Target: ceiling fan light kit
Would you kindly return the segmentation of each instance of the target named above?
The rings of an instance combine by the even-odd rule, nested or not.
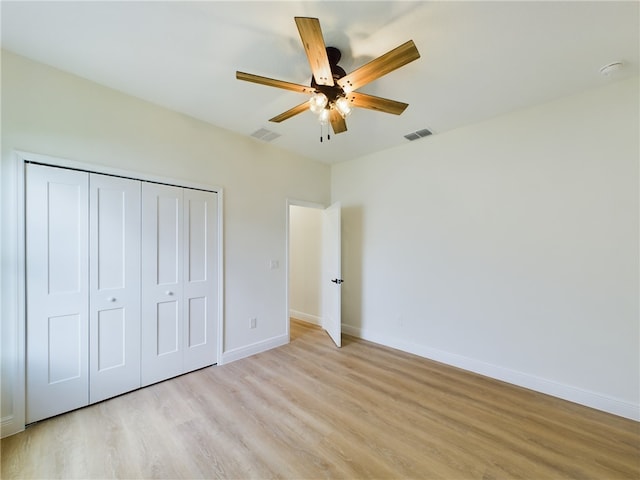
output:
[[[326,95],[320,92],[315,92],[311,97],[309,101],[311,111],[316,114],[320,114],[325,108],[328,102]]]
[[[335,107],[341,115],[345,118],[351,114],[352,110],[352,109],[348,100],[344,97],[340,97],[336,99],[335,103]]]
[[[341,57],[341,51],[334,47],[326,47],[318,18],[294,17],[312,73],[310,87],[238,71],[236,73],[237,79],[311,95],[308,100],[270,119],[270,121],[279,123],[307,110],[317,114],[321,126],[330,124],[334,133],[338,134],[347,131],[345,119],[352,111],[354,107],[362,108],[399,115],[405,110],[408,104],[357,92],[355,90],[419,58],[420,55],[412,39],[348,74],[338,64]]]

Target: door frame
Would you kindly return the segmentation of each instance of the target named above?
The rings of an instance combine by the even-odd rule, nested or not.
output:
[[[26,278],[26,260],[25,229],[26,225],[25,192],[25,165],[30,162],[49,166],[77,170],[181,187],[214,192],[218,194],[217,223],[218,246],[217,250],[218,272],[217,343],[217,364],[221,366],[223,359],[224,337],[224,238],[223,223],[224,201],[223,188],[219,186],[176,179],[129,170],[115,168],[93,163],[87,163],[36,153],[14,150],[13,155],[15,164],[17,213],[17,238],[15,283],[16,287],[16,317],[14,323],[8,327],[16,332],[16,341],[14,354],[15,364],[13,383],[13,415],[7,419],[2,419],[2,433],[7,435],[24,430],[26,418]]]
[[[287,339],[287,343],[290,342],[290,293],[290,226],[290,206],[296,206],[321,210],[325,210],[328,206],[320,203],[319,203],[287,198],[286,201],[286,218],[285,253],[285,299],[286,315],[285,330]]]

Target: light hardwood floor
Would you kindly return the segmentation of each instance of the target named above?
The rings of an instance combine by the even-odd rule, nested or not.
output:
[[[410,478],[481,479],[504,478],[592,478],[597,479],[640,478],[640,424],[346,336],[341,349],[336,349],[323,331],[302,322],[292,321],[292,340],[289,345],[220,367],[210,367],[76,411],[43,421],[16,435],[2,440],[2,478]]]

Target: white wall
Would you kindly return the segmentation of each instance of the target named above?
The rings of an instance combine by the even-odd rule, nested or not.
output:
[[[224,213],[225,313],[224,358],[228,361],[286,341],[288,314],[286,307],[285,274],[286,234],[286,199],[291,198],[324,204],[329,200],[330,172],[329,166],[288,153],[273,146],[228,132],[199,121],[122,94],[93,83],[3,51],[2,56],[2,292],[2,402],[3,435],[21,422],[10,417],[18,411],[13,386],[22,380],[16,376],[17,330],[18,326],[16,288],[16,180],[12,166],[11,152],[15,149],[54,156],[91,164],[195,182],[221,186],[224,190]],[[274,270],[269,269],[271,260],[277,260],[282,267]],[[257,329],[249,329],[251,317],[257,317]]]
[[[639,285],[639,81],[635,78],[404,145],[399,148],[333,166],[332,171],[332,200],[343,204],[343,321],[346,332],[628,417],[640,420]]]
[[[290,294],[289,301],[290,315],[296,318],[321,325],[321,304],[320,285],[322,269],[322,222],[323,210],[293,205],[290,208],[290,239],[289,268],[290,272],[289,283]]]
[[[334,166],[331,170],[332,198],[343,203],[343,321],[347,332],[637,419],[639,393],[638,166],[638,78],[411,143],[399,148]],[[286,198],[329,204],[329,167],[211,126],[2,51],[2,143],[0,248],[2,254],[1,299],[2,331],[2,433],[7,435],[20,419],[10,417],[21,409],[15,402],[17,336],[16,259],[16,187],[10,151],[19,149],[110,167],[225,187],[225,351],[229,360],[281,342],[286,332],[285,272]],[[269,260],[278,260],[282,268],[270,271]],[[258,317],[258,329],[249,329],[249,318]]]

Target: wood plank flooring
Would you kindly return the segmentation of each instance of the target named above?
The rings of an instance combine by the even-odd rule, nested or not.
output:
[[[208,368],[32,425],[24,432],[1,440],[2,478],[383,478],[456,479],[530,478],[535,479],[576,478],[595,479],[640,478],[640,424],[350,337],[343,337],[343,348],[337,350],[324,332],[313,326],[293,320],[291,344],[220,367]]]

